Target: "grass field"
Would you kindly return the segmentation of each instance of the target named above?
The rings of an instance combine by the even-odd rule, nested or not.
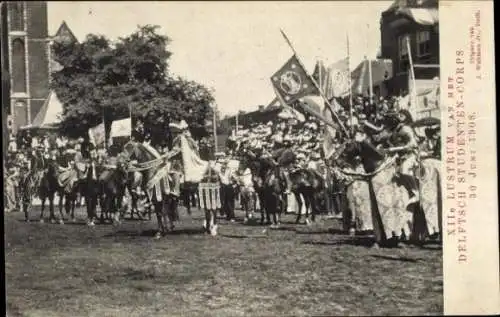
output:
[[[201,233],[202,213],[196,210],[191,217],[181,210],[181,221],[173,233],[159,240],[153,239],[156,227],[156,222],[125,221],[118,229],[108,224],[89,228],[85,224],[82,212],[78,223],[61,225],[35,222],[25,224],[21,213],[5,214],[5,262],[8,316],[229,316],[328,315],[415,315],[442,314],[443,307],[442,268],[442,252],[439,245],[428,245],[423,248],[412,247],[393,249],[370,248],[371,240],[366,237],[351,237],[337,233],[340,225],[333,219],[326,219],[310,226],[292,224],[293,216],[287,215],[281,228],[264,232],[262,227],[221,221],[218,236],[214,237]]]

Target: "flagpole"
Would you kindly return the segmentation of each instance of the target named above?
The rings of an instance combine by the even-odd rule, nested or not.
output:
[[[305,108],[303,109],[311,115],[317,117],[317,119],[321,121],[327,125],[332,127],[336,129],[337,127],[334,123],[320,116],[312,111],[309,110],[309,108]],[[283,99],[280,93],[279,93],[274,85],[272,85],[276,95],[282,104],[285,108],[290,108],[290,109],[295,116],[295,114],[296,109],[286,103]]]
[[[351,137],[353,134],[353,108],[352,87],[352,82],[350,66],[350,51],[349,36],[348,32],[346,32],[347,46],[347,56],[348,76],[349,96],[349,107],[350,123],[350,127]]]
[[[318,69],[319,76],[319,85],[322,89],[323,88],[322,77],[322,62],[319,62],[319,66],[318,64],[319,70]]]
[[[236,123],[235,132],[237,136],[238,133],[239,117],[239,111],[238,111],[235,118],[236,118]]]
[[[367,58],[368,60],[369,81],[369,94],[370,106],[373,102],[373,88],[372,69],[371,58]],[[367,26],[367,32],[366,51],[366,55],[364,56],[368,56],[368,42],[370,25],[368,23]]]
[[[214,104],[213,115],[213,128],[214,146],[214,157],[216,152],[217,153],[218,148],[217,141],[217,125],[216,120],[217,104]]]
[[[411,95],[412,99],[411,105],[414,106],[411,108],[415,111],[416,111],[417,93],[416,89],[416,85],[414,69],[412,57],[410,41],[410,40],[408,36],[406,42],[407,46],[408,54],[410,66],[410,71],[413,89],[411,90],[413,91]]]
[[[106,151],[108,150],[108,137],[106,133],[105,115],[105,110],[104,105],[101,104],[102,108],[102,121],[104,133],[104,143]]]
[[[306,68],[305,68],[291,42],[286,35],[283,30],[280,29],[281,32],[287,43],[293,52],[295,57],[297,58],[297,60],[304,71],[311,80],[328,106],[330,111],[340,127],[342,131],[345,135],[349,137],[349,135],[345,127],[341,121],[338,117],[336,112],[334,110],[329,100],[327,99],[322,90],[312,76],[308,73]]]
[[[133,125],[132,120],[132,108],[130,102],[129,104],[129,108],[128,106],[129,110],[130,124],[130,130],[131,128],[130,133],[129,140],[133,139],[132,138]]]

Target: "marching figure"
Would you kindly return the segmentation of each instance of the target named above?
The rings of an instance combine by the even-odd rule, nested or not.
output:
[[[222,209],[228,220],[234,222],[235,215],[234,211],[235,205],[235,192],[236,178],[233,173],[231,168],[228,167],[228,160],[226,159],[221,162],[221,169],[219,175],[221,186]]]

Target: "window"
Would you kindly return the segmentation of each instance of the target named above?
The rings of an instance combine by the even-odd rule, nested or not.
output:
[[[430,54],[430,32],[428,31],[422,31],[417,33],[417,52],[418,56],[424,56]]]
[[[399,36],[398,41],[399,64],[400,71],[402,72],[406,71],[409,65],[409,57],[408,44],[409,42],[411,46],[410,39],[410,35],[407,34]]]
[[[24,31],[24,3],[21,1],[12,1],[14,2],[9,2],[10,10],[11,31]]]
[[[25,53],[25,47],[24,43],[21,39],[17,38],[12,41],[12,71],[11,75],[12,83],[12,90],[14,93],[19,92],[26,92],[26,76]]]

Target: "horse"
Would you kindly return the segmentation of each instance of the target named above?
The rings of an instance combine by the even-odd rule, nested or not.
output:
[[[47,167],[41,178],[38,190],[38,195],[41,201],[41,209],[40,222],[43,223],[44,219],[45,202],[48,198],[49,202],[49,213],[50,211],[49,222],[55,220],[54,209],[54,199],[56,193],[60,192],[60,187],[58,179],[57,163],[53,160],[49,160],[47,163]],[[61,218],[59,220],[59,224],[64,224],[64,217],[62,211],[62,196],[59,203],[59,210]]]
[[[168,157],[157,170],[154,175],[147,184],[147,188],[151,195],[151,199],[157,218],[158,226],[158,230],[155,236],[157,239],[174,230],[175,226],[174,222],[179,220],[178,206],[180,195],[180,186],[182,174],[180,171],[181,170],[180,163],[175,160],[168,160]]]
[[[264,211],[266,218],[266,223],[272,227],[277,226],[280,224],[281,215],[285,207],[285,199],[284,194],[286,186],[286,181],[281,168],[272,158],[264,156],[257,159],[251,152],[249,157],[252,162],[250,166],[252,173],[254,183],[254,187],[258,188],[258,194],[261,205],[261,225],[264,224]],[[271,214],[273,218],[271,222]]]
[[[128,173],[128,179],[126,187],[130,195],[131,201],[131,219],[133,219],[135,213],[139,219],[143,219],[143,215],[141,214],[138,202],[145,196],[144,185],[143,187],[144,181],[144,177],[142,173],[138,171],[132,171]],[[148,200],[148,202],[142,206],[140,206],[146,209],[141,211],[147,212],[148,220],[151,220],[151,207]]]
[[[408,239],[415,242],[420,243],[427,237],[440,234],[442,213],[441,206],[441,190],[439,166],[440,162],[434,159],[427,159],[421,160],[419,166],[415,169],[415,174],[418,180],[421,194],[419,203],[409,205],[405,204],[409,199],[409,193],[393,179],[397,172],[396,157],[387,157],[384,152],[377,149],[369,141],[364,140],[359,142],[351,141],[346,144],[340,157],[345,162],[355,162],[354,157],[359,155],[364,172],[350,172],[342,169],[342,173],[355,177],[357,181],[366,184],[365,190],[356,194],[365,196],[365,204],[369,204],[371,214],[373,230],[375,234],[376,242],[380,245],[389,245],[398,244],[399,241]],[[352,194],[348,199],[355,199]],[[351,211],[356,214],[356,209]],[[363,204],[363,201],[356,204]]]
[[[93,220],[96,216],[95,210],[99,197],[101,204],[101,214],[100,219],[101,223],[104,223],[104,214],[113,214],[113,224],[119,224],[121,216],[123,212],[122,207],[122,203],[128,180],[128,171],[130,167],[129,163],[125,155],[119,155],[116,160],[116,166],[102,166],[98,178],[96,177],[97,173],[93,174],[90,166],[86,179],[87,183],[87,190],[86,195],[88,215],[90,223],[88,224],[93,225]]]
[[[127,179],[127,188],[130,194],[131,200],[132,217],[135,210],[141,219],[142,218],[139,213],[138,202],[140,198],[139,191],[144,194],[146,200],[145,207],[150,221],[151,217],[151,209],[152,205],[151,196],[147,194],[146,185],[153,176],[156,171],[156,168],[141,168],[129,172]],[[127,153],[129,160],[136,161],[141,165],[145,163],[153,161],[157,159],[160,155],[153,149],[148,149],[140,143],[129,141],[124,146],[124,153]]]
[[[178,220],[178,203],[180,178],[177,174],[172,176],[171,163],[169,159],[175,155],[170,155],[162,160],[159,152],[142,144],[131,141],[124,145],[125,150],[128,154],[130,160],[135,160],[141,168],[137,171],[142,175],[142,182],[140,185],[145,189],[148,201],[150,201],[157,216],[159,229],[155,237],[158,238],[175,228],[173,222]]]
[[[269,224],[270,222],[272,227],[281,225],[280,224],[281,215],[284,209],[285,205],[285,201],[283,193],[285,192],[286,185],[284,176],[281,174],[283,173],[279,166],[274,166],[266,170],[263,189],[264,191],[264,204],[266,212],[266,219]],[[271,223],[270,215],[271,217],[271,214],[273,218]]]
[[[314,223],[317,214],[319,213],[319,202],[324,199],[325,182],[322,176],[314,170],[309,168],[297,168],[290,171],[289,176],[292,183],[292,192],[296,197],[299,211],[296,219],[296,223],[299,224],[302,215],[300,211],[302,207],[302,203],[301,196],[304,197],[304,202],[306,210],[305,219],[306,217],[306,224],[310,224],[309,213],[311,210],[311,219]]]
[[[257,158],[257,155],[250,151],[247,151],[241,155],[240,160],[240,168],[244,169],[249,168],[251,172],[252,176],[252,181],[255,192],[259,203],[259,207],[261,216],[260,224],[263,225],[264,223],[266,209],[265,188],[264,184],[267,170],[270,166],[268,162],[264,162],[259,158]],[[270,217],[266,220],[268,220],[268,224],[271,224]],[[255,204],[257,203],[255,200]]]

